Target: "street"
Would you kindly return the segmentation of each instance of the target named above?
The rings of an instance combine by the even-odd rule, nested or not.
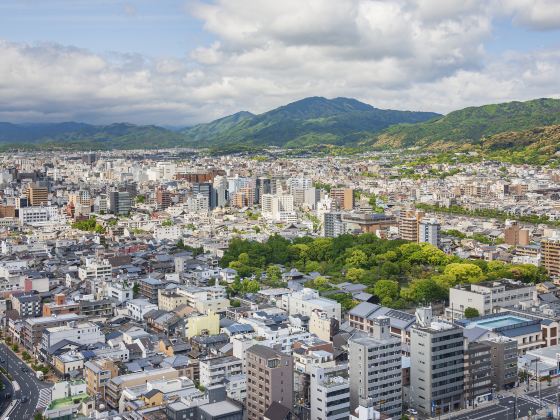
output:
[[[20,389],[15,391],[11,398],[17,400],[17,404],[8,417],[18,419],[32,419],[38,407],[44,408],[45,404],[48,400],[46,397],[50,386],[38,380],[35,376],[34,372],[29,368],[4,344],[0,344],[0,357],[4,360],[3,367],[7,368],[12,377],[19,385]],[[28,399],[26,402],[21,402],[24,397]],[[21,371],[24,366],[26,371]]]

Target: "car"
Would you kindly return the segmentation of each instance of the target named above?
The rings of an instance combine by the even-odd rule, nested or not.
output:
[[[407,412],[413,415],[416,415],[417,413],[417,411],[415,409],[411,408],[407,410]]]
[[[25,396],[23,396],[21,400],[22,403],[27,403],[29,401],[29,397]]]

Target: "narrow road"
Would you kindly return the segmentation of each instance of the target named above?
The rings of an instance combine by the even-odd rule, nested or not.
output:
[[[16,406],[9,416],[10,418],[19,419],[32,419],[37,410],[40,395],[45,393],[40,391],[51,387],[37,379],[34,372],[29,368],[4,344],[0,344],[0,358],[5,362],[1,365],[8,370],[14,380],[18,382],[20,389],[16,391],[11,397],[17,401]],[[24,403],[23,399],[28,399]]]

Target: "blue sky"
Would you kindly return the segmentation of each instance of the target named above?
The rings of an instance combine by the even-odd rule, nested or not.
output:
[[[188,4],[182,0],[103,1],[65,1],[25,0],[0,3],[0,38],[26,43],[51,42],[62,44],[70,44],[99,53],[114,51],[124,53],[138,53],[156,57],[161,56],[184,56],[196,47],[210,43],[213,37],[202,29],[203,23],[188,14]]]
[[[54,121],[75,120],[98,123],[123,122],[187,125],[207,121],[242,110],[260,112],[308,96],[350,96],[381,108],[405,109],[447,112],[461,107],[514,100],[560,96],[560,0],[326,0],[40,0],[2,0],[0,10],[0,121]]]

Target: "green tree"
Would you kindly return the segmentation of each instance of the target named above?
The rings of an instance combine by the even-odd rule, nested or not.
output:
[[[401,289],[401,297],[418,304],[427,304],[433,302],[442,300],[447,298],[447,291],[440,286],[432,279],[416,279],[411,282],[408,287]]]
[[[348,269],[346,273],[346,277],[350,282],[357,283],[361,282],[365,277],[367,272],[364,269],[360,268],[355,268],[353,267]]]
[[[469,319],[471,318],[475,318],[480,316],[479,312],[476,308],[468,307],[466,309],[465,307],[464,314],[465,318]]]
[[[132,289],[133,293],[133,296],[137,297],[140,291],[140,287],[139,283],[135,282]]]
[[[443,273],[454,278],[455,284],[464,283],[475,283],[480,281],[484,279],[484,274],[479,266],[471,263],[451,263],[446,266]]]
[[[377,297],[385,304],[391,304],[395,300],[399,299],[399,285],[397,281],[389,280],[380,280],[375,283],[374,288],[374,292]]]
[[[359,249],[354,249],[346,259],[346,265],[350,267],[360,268],[364,267],[367,263],[368,262],[368,258],[365,252]]]

